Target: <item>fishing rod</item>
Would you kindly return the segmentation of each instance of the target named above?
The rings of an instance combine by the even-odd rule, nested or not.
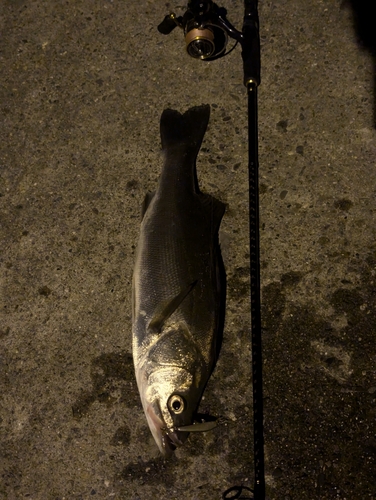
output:
[[[260,49],[258,7],[258,0],[244,0],[244,15],[242,31],[238,31],[228,20],[226,9],[217,5],[211,0],[189,0],[186,12],[178,17],[173,13],[168,14],[158,27],[159,32],[166,35],[178,26],[184,33],[187,53],[192,57],[206,61],[212,61],[229,54],[239,42],[242,49],[243,70],[244,76],[243,81],[247,90],[248,104],[248,144],[249,210],[250,256],[250,279],[252,364],[253,392],[254,442],[254,483],[253,496],[254,500],[265,500],[263,405],[262,367],[261,303],[260,292],[260,254],[259,233],[258,126],[257,90],[260,83]],[[224,500],[241,498],[242,491],[251,490],[241,486],[234,486],[223,493]],[[226,52],[229,39],[235,40],[233,47]]]

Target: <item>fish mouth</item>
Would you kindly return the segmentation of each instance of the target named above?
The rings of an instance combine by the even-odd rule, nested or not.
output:
[[[162,441],[166,455],[167,450],[172,453],[172,452],[176,450],[177,446],[174,444],[172,440],[168,434],[166,434],[162,436]]]
[[[175,428],[170,430],[166,429],[162,429],[163,454],[167,456],[171,455],[178,447],[182,446],[188,437],[189,432],[181,432]]]
[[[171,432],[166,432],[162,430],[164,433],[162,436],[162,442],[164,446],[165,454],[168,455],[170,454],[183,444],[183,441],[179,439],[178,435],[175,431]]]
[[[166,425],[154,409],[152,405],[149,405],[145,413],[149,424],[149,427],[161,453],[165,456],[170,456],[175,451],[177,447],[181,446],[188,436],[189,433],[179,432],[173,428],[171,429],[166,428]]]

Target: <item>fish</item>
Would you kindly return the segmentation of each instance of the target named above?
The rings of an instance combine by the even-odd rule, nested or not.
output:
[[[146,194],[142,209],[142,219],[132,281],[132,350],[136,380],[144,412],[151,432],[162,455],[168,456],[185,442],[190,432],[197,430],[207,431],[216,424],[207,420],[197,424],[197,410],[205,388],[218,358],[223,336],[226,293],[226,275],[219,243],[219,228],[227,205],[212,196],[200,191],[197,177],[196,160],[209,122],[210,105],[201,105],[189,109],[183,114],[173,109],[165,109],[161,115],[160,130],[164,161],[156,192]]]

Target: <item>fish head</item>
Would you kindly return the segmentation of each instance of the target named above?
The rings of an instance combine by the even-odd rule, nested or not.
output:
[[[171,455],[175,449],[183,444],[189,434],[189,432],[179,431],[178,428],[192,424],[194,414],[198,406],[201,396],[201,392],[195,376],[185,369],[177,366],[164,366],[158,368],[145,377],[140,386],[140,394],[145,414],[152,434],[162,454],[165,456]]]

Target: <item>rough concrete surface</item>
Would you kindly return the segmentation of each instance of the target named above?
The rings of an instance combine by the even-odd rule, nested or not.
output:
[[[251,389],[248,280],[247,149],[247,110],[239,47],[223,60],[204,64],[185,55],[183,35],[178,29],[162,37],[155,28],[171,9],[182,15],[186,4],[107,0],[3,0],[0,5],[1,128],[0,133],[1,312],[0,323],[0,499],[86,499],[220,499],[223,491],[236,483],[253,486],[252,393]],[[262,83],[259,94],[261,241],[264,344],[265,440],[267,498],[307,500],[318,499],[364,500],[376,498],[375,378],[376,262],[375,242],[376,176],[372,53],[358,44],[351,5],[340,0],[265,0],[259,4],[262,51]],[[145,192],[155,188],[161,166],[159,117],[166,106],[181,110],[203,103],[211,104],[211,120],[198,161],[198,174],[202,189],[227,203],[221,237],[228,282],[227,313],[222,354],[202,400],[201,410],[224,417],[227,422],[210,433],[193,435],[171,460],[162,460],[147,426],[135,383],[131,353],[131,277],[140,223],[140,208]],[[230,21],[241,29],[243,10],[241,1],[218,2],[227,8]]]

